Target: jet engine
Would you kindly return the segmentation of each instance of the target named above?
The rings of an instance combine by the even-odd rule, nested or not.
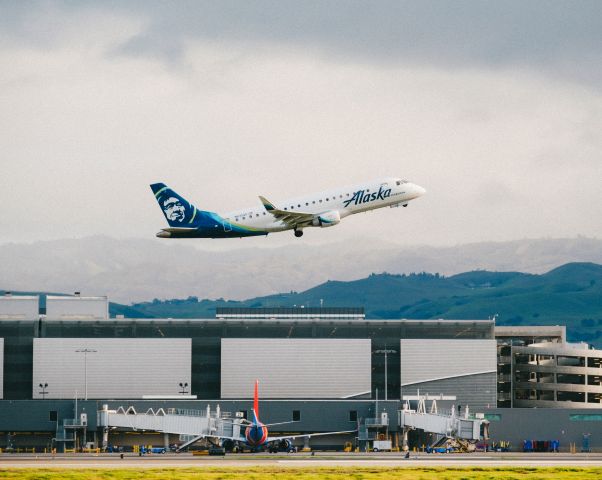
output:
[[[225,450],[225,451],[230,453],[231,452],[235,449],[236,445],[234,441],[230,439],[226,439],[222,442],[222,446]]]
[[[324,228],[333,226],[341,222],[340,216],[339,212],[335,210],[331,210],[320,214],[313,219],[312,225],[317,227],[318,226]]]
[[[269,453],[286,452],[294,451],[294,447],[292,441],[288,439],[281,439],[270,444],[269,449]]]

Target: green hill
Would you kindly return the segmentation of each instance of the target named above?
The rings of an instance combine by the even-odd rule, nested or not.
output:
[[[214,318],[216,307],[257,307],[296,306],[317,307],[322,301],[324,306],[364,307],[368,319],[395,319],[399,318],[418,319],[486,319],[495,316],[499,325],[566,325],[569,339],[573,341],[586,341],[602,349],[602,265],[590,263],[569,263],[541,275],[512,272],[473,271],[447,277],[437,274],[419,273],[406,275],[374,274],[362,279],[347,282],[329,281],[303,292],[292,292],[238,301],[197,299],[197,297],[136,303],[129,306],[110,303],[110,316],[121,315],[131,318]]]
[[[449,319],[484,319],[496,316],[499,325],[567,325],[569,339],[573,341],[585,341],[602,348],[602,266],[590,263],[570,263],[541,275],[507,272],[474,271],[446,277],[435,274],[420,273],[407,275],[373,274],[366,278],[350,282],[330,281],[305,291],[254,298],[245,301],[201,300],[193,297],[183,300],[154,301],[135,304],[131,306],[141,316],[183,318],[214,317],[216,307],[225,306],[264,307],[303,305],[310,307],[319,306],[322,299],[324,306],[364,306],[368,318],[388,319],[395,318],[426,319],[438,318]]]

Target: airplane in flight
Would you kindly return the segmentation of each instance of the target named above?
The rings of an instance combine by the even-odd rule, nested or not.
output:
[[[335,435],[356,432],[356,430],[329,432],[279,436],[269,436],[268,427],[278,425],[297,423],[296,421],[281,422],[268,424],[262,423],[259,419],[259,408],[258,389],[259,381],[255,380],[254,399],[252,411],[252,420],[242,419],[238,420],[244,428],[244,433],[237,437],[223,436],[216,435],[210,436],[204,434],[196,437],[178,447],[177,451],[180,451],[192,444],[202,439],[206,439],[219,442],[226,451],[240,451],[246,448],[256,452],[266,450],[273,452],[294,450],[293,441],[299,438],[309,438],[317,436]]]
[[[410,201],[423,195],[427,191],[420,186],[401,178],[388,177],[358,185],[340,188],[274,203],[259,195],[261,205],[230,212],[222,215],[212,212],[200,210],[163,183],[150,184],[152,191],[164,214],[169,226],[156,234],[158,238],[224,238],[256,236],[288,230],[293,230],[296,237],[302,237],[304,228],[313,227],[325,228],[334,226],[347,216],[384,207],[406,207]]]

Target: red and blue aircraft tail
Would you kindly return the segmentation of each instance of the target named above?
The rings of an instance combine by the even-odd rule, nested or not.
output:
[[[259,380],[256,380],[255,385],[254,393],[253,414],[253,422],[257,424],[258,422],[259,424],[259,415],[258,410],[259,406],[258,391],[258,386]]]

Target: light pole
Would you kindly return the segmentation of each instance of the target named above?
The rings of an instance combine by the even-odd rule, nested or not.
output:
[[[397,351],[393,349],[387,349],[387,345],[385,343],[385,349],[375,350],[374,353],[379,354],[384,354],[385,366],[384,364],[385,378],[385,401],[388,400],[388,372],[387,355],[390,353],[397,353]]]
[[[186,390],[187,386],[188,388],[188,383],[186,382],[182,383],[181,381],[179,384],[179,386],[181,389],[179,393],[183,395],[188,393]]]
[[[42,391],[38,393],[41,394],[43,399],[45,399],[45,395],[49,392],[46,391],[47,386],[48,388],[48,383],[40,383],[39,386],[41,389]]]
[[[95,353],[98,351],[93,349],[83,348],[85,349],[79,349],[74,352],[79,353],[83,353],[84,355],[84,385],[85,389],[84,396],[84,400],[88,400],[87,383],[87,354],[90,353]]]

